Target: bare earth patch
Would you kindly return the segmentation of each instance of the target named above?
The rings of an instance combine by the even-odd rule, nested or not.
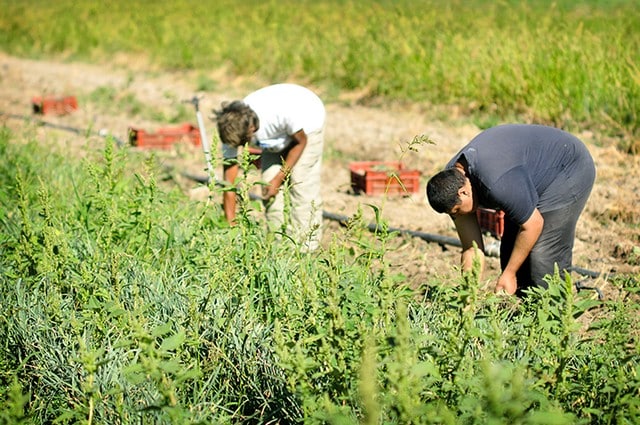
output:
[[[434,213],[425,202],[424,186],[429,176],[439,170],[460,147],[481,130],[455,117],[442,121],[431,110],[414,105],[384,105],[373,107],[363,106],[354,101],[352,92],[327,103],[328,113],[323,178],[324,211],[349,217],[361,209],[366,221],[374,221],[372,204],[379,208],[391,227],[456,238],[450,218]],[[196,93],[198,74],[183,72],[154,72],[139,70],[140,66],[121,60],[122,65],[97,65],[21,59],[0,53],[0,123],[18,132],[27,132],[43,142],[56,141],[68,150],[70,155],[82,155],[87,149],[102,148],[102,138],[94,135],[87,138],[85,131],[94,134],[102,130],[126,142],[128,126],[152,130],[168,123],[148,118],[152,114],[132,113],[115,106],[117,100],[130,96],[145,107],[172,116],[183,100],[202,94],[201,109],[206,116],[223,101],[240,98],[260,85],[249,79],[231,79],[218,69],[206,77],[217,82],[218,90]],[[640,244],[640,158],[624,154],[615,148],[615,141],[604,142],[592,133],[577,134],[588,144],[597,165],[598,175],[592,195],[578,226],[573,265],[595,272],[612,273],[640,273],[637,248]],[[408,235],[390,240],[391,249],[386,258],[394,271],[406,275],[412,285],[419,286],[422,282],[455,279],[459,257],[458,247],[441,246]],[[354,161],[381,161],[402,161],[410,169],[422,172],[420,193],[405,197],[356,196],[350,188],[349,162]],[[79,109],[67,116],[33,116],[31,98],[43,95],[76,95],[80,102]],[[183,147],[160,154],[166,165],[195,174],[203,174],[204,158],[200,148]],[[111,88],[117,96],[113,103],[92,101],[89,95],[100,88]],[[497,275],[499,260],[490,257],[485,278],[488,289]],[[325,243],[329,242],[334,233],[343,231],[337,221],[325,220]],[[425,135],[435,143],[421,145],[416,152],[407,149],[408,143],[418,135]],[[195,195],[202,190],[196,182],[186,179],[179,183],[185,193]],[[34,125],[32,118],[56,125],[82,129],[80,134],[45,126]],[[594,282],[610,297],[617,293],[606,280],[599,279]],[[205,117],[209,137],[214,134],[215,125]],[[191,122],[196,123],[195,112]]]

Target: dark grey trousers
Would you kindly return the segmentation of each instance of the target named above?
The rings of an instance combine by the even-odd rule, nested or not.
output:
[[[530,254],[516,274],[518,285],[516,295],[522,296],[524,290],[532,286],[547,288],[548,284],[544,279],[545,275],[553,275],[556,263],[563,277],[563,271],[571,268],[576,226],[579,217],[584,208],[590,194],[590,189],[574,199],[573,203],[563,208],[542,213],[544,220],[544,226],[541,234]],[[502,271],[507,266],[520,227],[505,216],[504,223],[504,229],[500,249],[500,259]]]

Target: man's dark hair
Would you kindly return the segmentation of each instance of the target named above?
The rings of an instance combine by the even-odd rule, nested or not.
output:
[[[218,131],[222,143],[235,147],[241,146],[247,144],[251,139],[250,127],[253,126],[256,131],[259,127],[259,119],[256,113],[246,104],[239,100],[229,102],[223,102],[221,105],[221,110],[214,110],[215,117],[214,118],[217,123]]]
[[[433,176],[428,182],[426,189],[428,200],[432,208],[439,213],[449,213],[455,205],[461,203],[458,193],[459,189],[465,185],[465,175],[459,170],[454,168],[450,168],[442,171]]]

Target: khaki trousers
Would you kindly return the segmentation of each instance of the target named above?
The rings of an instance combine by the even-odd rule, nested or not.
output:
[[[301,250],[306,251],[312,251],[318,248],[322,233],[322,215],[321,174],[324,134],[322,130],[307,135],[307,145],[298,161],[293,168],[291,173],[274,199],[265,205],[267,222],[270,230],[276,232],[280,231],[291,237],[300,244]],[[282,157],[283,153],[270,153],[264,152],[261,157],[262,169],[262,180],[267,182],[274,178],[281,168],[283,162]]]

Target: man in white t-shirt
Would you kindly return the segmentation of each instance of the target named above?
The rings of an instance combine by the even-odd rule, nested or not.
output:
[[[224,159],[224,180],[234,183],[238,175],[239,165],[237,161],[238,147],[254,146],[262,149],[261,164],[263,181],[267,183],[262,192],[269,227],[273,230],[285,230],[299,242],[304,250],[311,251],[318,247],[322,231],[321,165],[324,139],[325,109],[322,100],[309,89],[293,84],[277,84],[262,88],[250,94],[241,101],[237,100],[229,103],[223,103],[221,111],[215,111],[219,136],[223,144],[222,151]],[[226,218],[233,225],[236,212],[236,194],[232,190],[223,193],[223,205]],[[291,214],[290,219],[284,215],[284,195],[280,189],[286,180],[291,200]]]

